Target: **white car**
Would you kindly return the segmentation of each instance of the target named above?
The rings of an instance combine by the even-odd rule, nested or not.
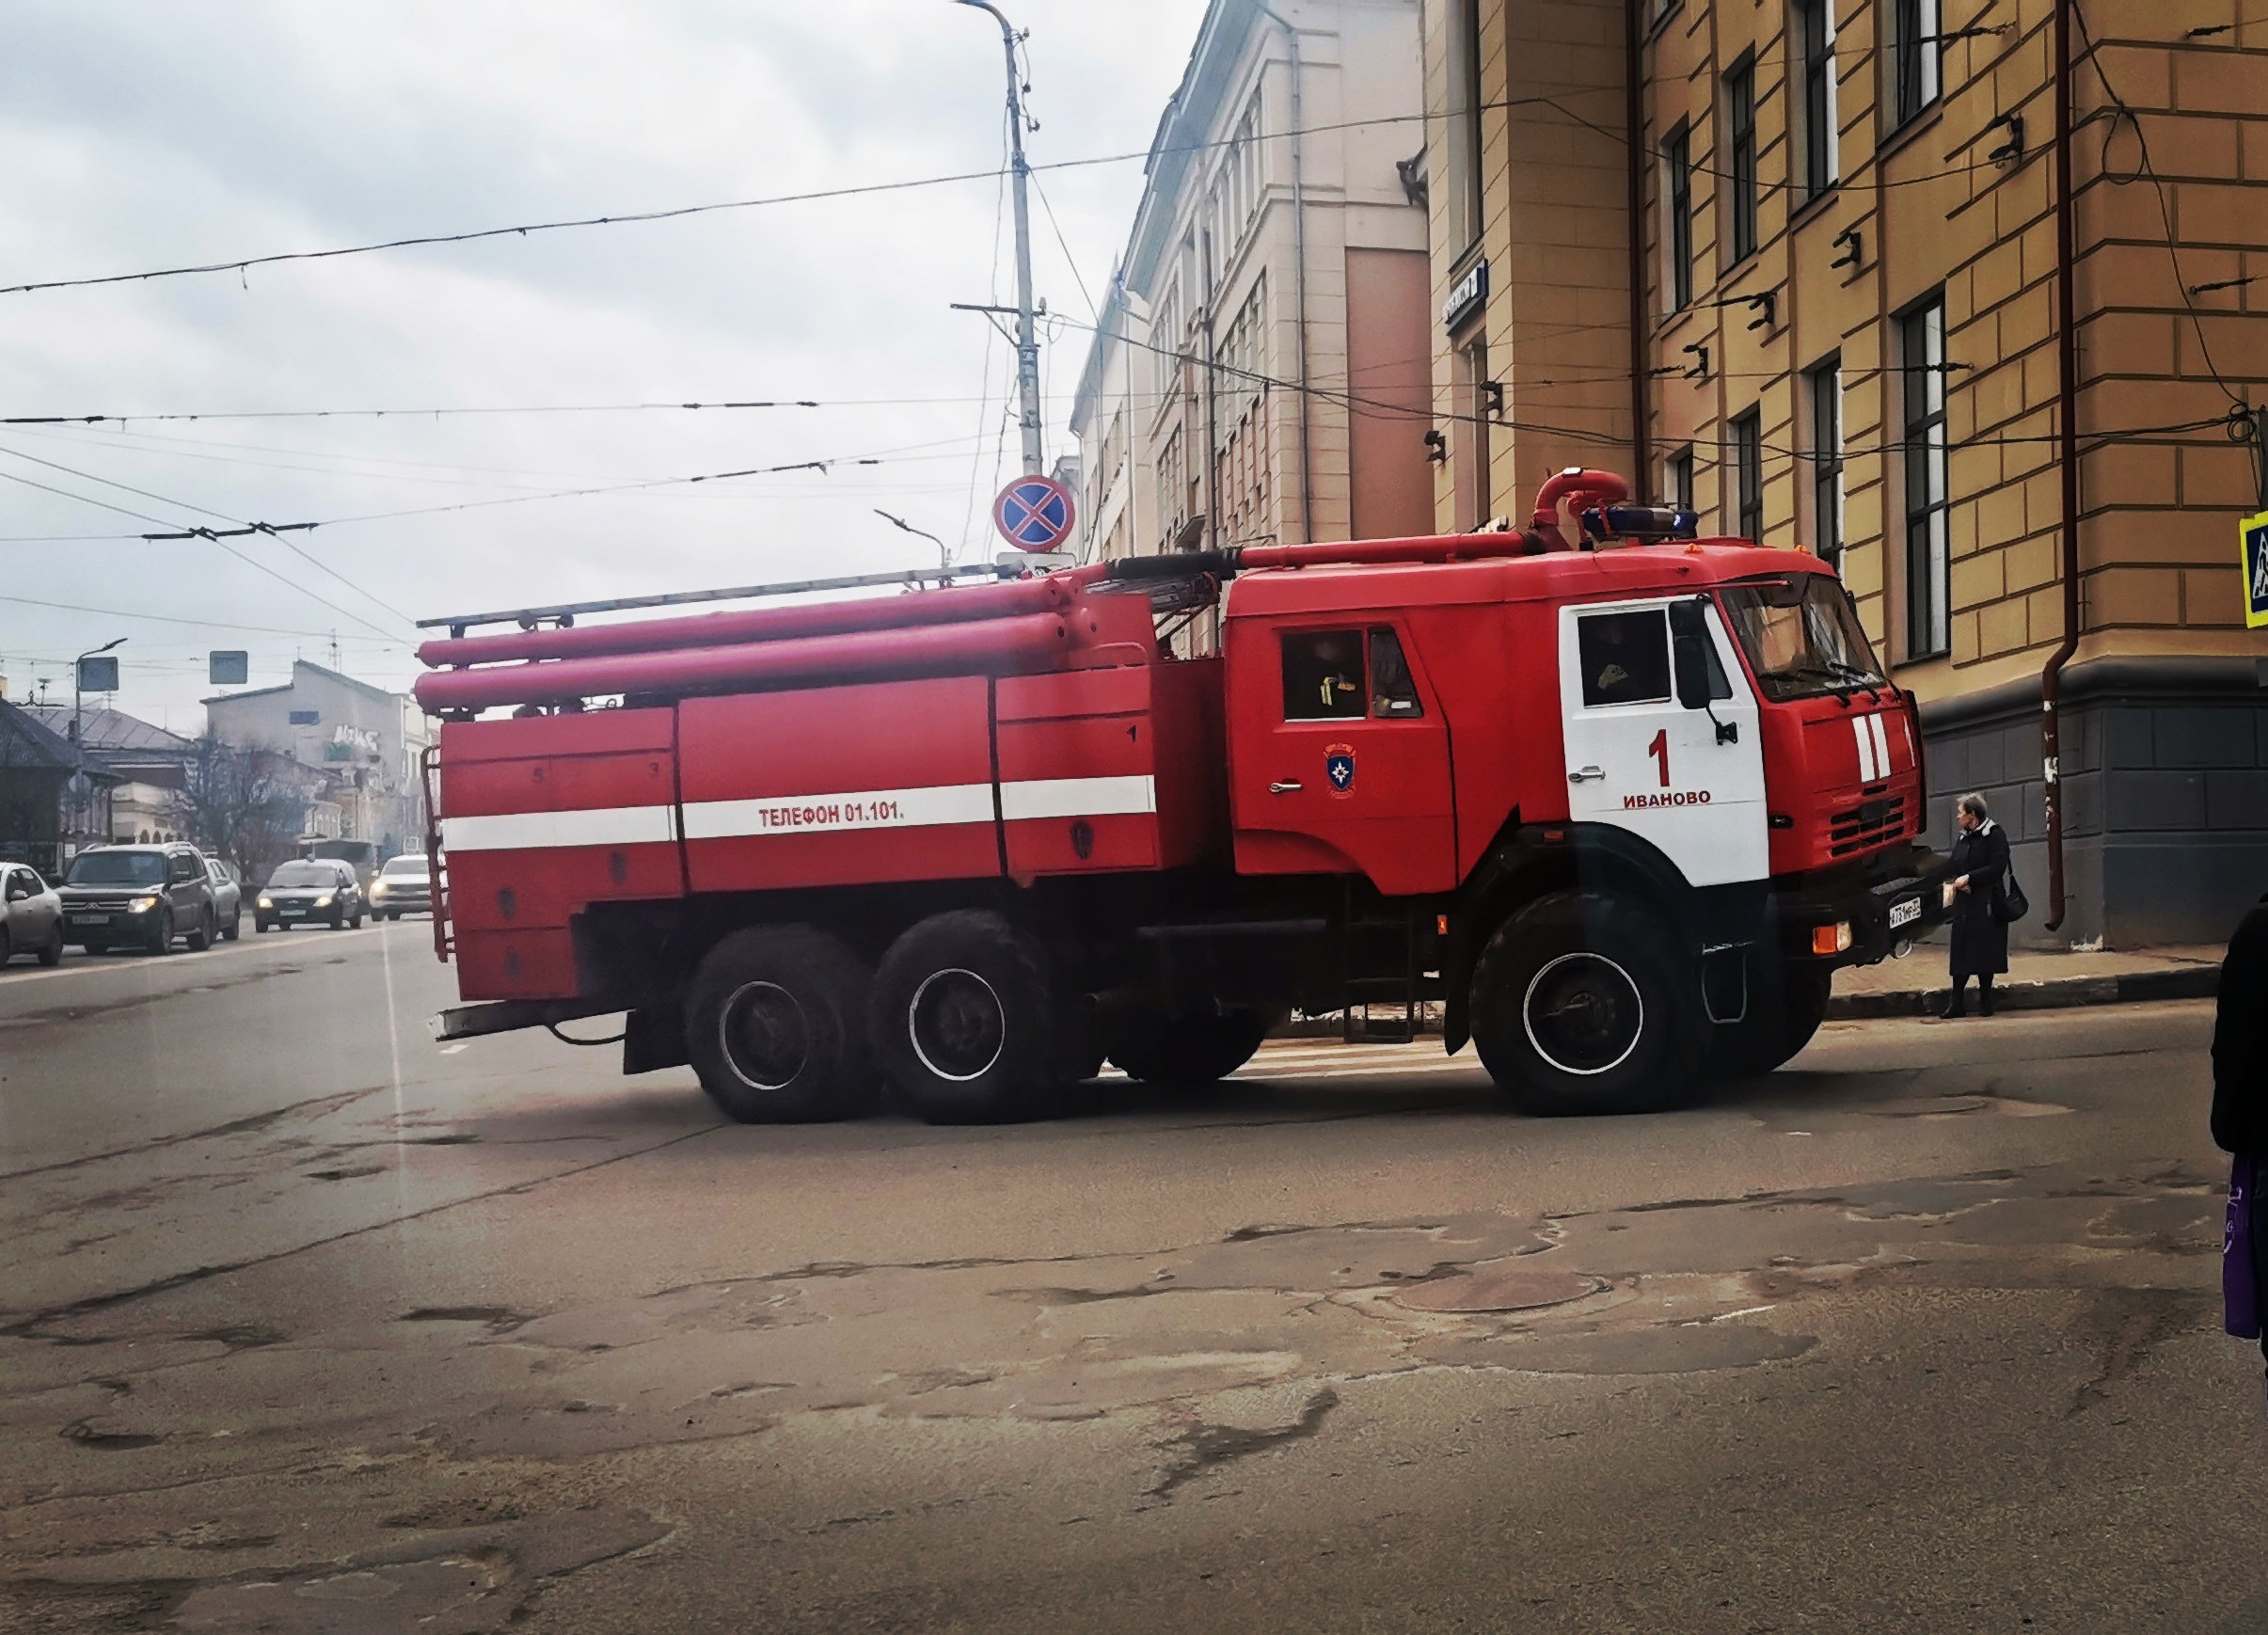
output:
[[[36,954],[42,965],[59,965],[63,953],[62,906],[59,897],[36,870],[25,865],[0,864],[0,964],[20,954]]]
[[[369,898],[373,915],[389,920],[398,920],[405,913],[432,912],[433,906],[433,878],[430,871],[430,858],[425,853],[405,853],[388,860],[371,884]],[[440,877],[441,888],[446,891],[446,871]]]

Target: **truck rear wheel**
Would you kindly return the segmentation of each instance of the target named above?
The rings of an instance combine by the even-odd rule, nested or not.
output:
[[[1110,1043],[1109,1059],[1132,1079],[1161,1086],[1205,1086],[1223,1080],[1249,1061],[1266,1036],[1271,1018],[1259,1010],[1234,1010],[1222,1015],[1179,1018],[1146,1017],[1134,1025],[1122,1028]]]
[[[1709,1077],[1731,1078],[1761,1075],[1773,1071],[1801,1051],[1813,1038],[1825,1016],[1832,987],[1832,971],[1800,968],[1787,972],[1773,990],[1752,993],[1749,1010],[1742,1023],[1708,1026],[1703,1071]]]
[[[1595,892],[1566,891],[1541,897],[1508,919],[1491,937],[1476,963],[1471,996],[1472,1032],[1483,1065],[1516,1109],[1537,1117],[1661,1110],[1678,1104],[1688,1093],[1700,1043],[1684,990],[1670,963],[1673,939],[1657,917],[1625,901]]]
[[[741,1122],[807,1122],[860,1117],[872,1109],[877,1086],[864,1024],[869,976],[862,963],[836,937],[804,925],[750,928],[726,936],[708,952],[695,976],[686,1004],[688,1053],[705,1089],[725,1113]]]
[[[872,1035],[884,1071],[909,1108],[934,1123],[1002,1122],[1042,1116],[1057,1107],[1067,1083],[1078,1068],[1079,1038],[1038,941],[993,912],[958,911],[934,915],[903,933],[880,963],[871,996]]]

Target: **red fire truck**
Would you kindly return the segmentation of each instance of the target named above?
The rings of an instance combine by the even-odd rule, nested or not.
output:
[[[1707,1074],[1769,1071],[1802,1047],[1821,1021],[1834,967],[1879,960],[1943,917],[1934,859],[1923,851],[1923,748],[1913,700],[1883,677],[1840,581],[1812,555],[1693,536],[1691,516],[1627,505],[1620,478],[1573,469],[1546,484],[1530,528],[1489,533],[1169,554],[888,596],[579,626],[568,610],[531,610],[497,634],[466,618],[422,647],[419,699],[441,719],[430,855],[451,879],[435,934],[468,1004],[436,1024],[448,1038],[626,1011],[625,1071],[690,1063],[719,1105],[743,1120],[814,1120],[864,1114],[885,1089],[932,1120],[994,1120],[1040,1115],[1107,1059],[1141,1081],[1202,1085],[1235,1071],[1288,1014],[1340,1015],[1347,1037],[1411,1040],[1436,1001],[1451,1052],[1469,1040],[1514,1106],[1541,1115],[1667,1107]],[[1160,629],[1218,615],[1217,655],[1180,658]]]

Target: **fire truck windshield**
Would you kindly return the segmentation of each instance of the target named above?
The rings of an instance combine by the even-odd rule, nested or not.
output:
[[[1841,582],[1828,575],[1805,574],[1725,587],[1721,593],[1723,606],[1766,696],[1775,702],[1883,685],[1885,681]]]

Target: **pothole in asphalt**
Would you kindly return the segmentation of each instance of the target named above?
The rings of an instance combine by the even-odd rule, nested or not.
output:
[[[1578,1272],[1537,1268],[1499,1267],[1436,1278],[1397,1291],[1390,1298],[1408,1309],[1436,1312],[1471,1313],[1524,1310],[1563,1304],[1589,1296],[1605,1286],[1601,1280]]]

